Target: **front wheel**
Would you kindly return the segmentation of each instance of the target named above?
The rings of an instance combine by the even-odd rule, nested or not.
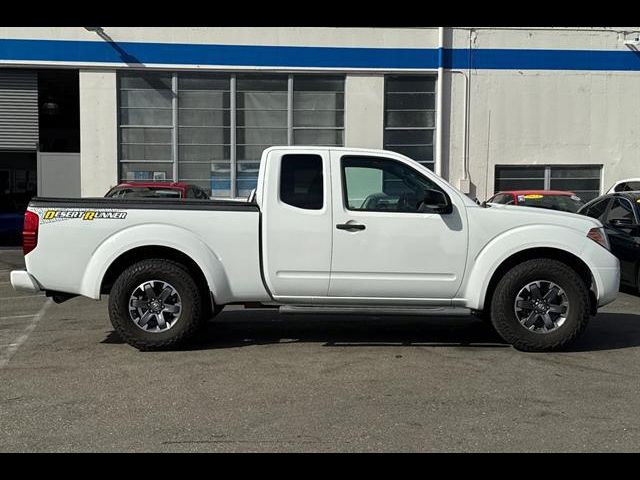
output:
[[[589,296],[588,287],[575,270],[560,261],[545,258],[530,260],[520,263],[505,274],[496,287],[491,303],[492,323],[499,335],[518,350],[527,351],[547,351],[562,348],[577,338],[585,329],[589,320]]]
[[[192,338],[203,323],[204,319],[200,290],[185,267],[178,263],[164,259],[148,259],[133,264],[120,275],[113,285],[109,299],[109,313],[112,324],[117,333],[129,344],[141,350],[158,350],[180,346]]]

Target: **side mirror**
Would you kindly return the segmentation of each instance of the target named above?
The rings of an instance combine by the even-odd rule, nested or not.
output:
[[[450,198],[446,193],[439,190],[431,189],[426,190],[424,199],[419,206],[418,211],[422,213],[448,214],[452,213],[453,209]]]

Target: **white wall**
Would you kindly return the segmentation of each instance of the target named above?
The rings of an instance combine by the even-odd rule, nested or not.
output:
[[[532,72],[522,73],[500,72],[476,72],[472,77],[470,116],[471,139],[469,151],[472,181],[484,198],[493,191],[495,164],[537,165],[552,164],[587,164],[604,165],[602,187],[608,187],[617,179],[638,174],[640,162],[640,96],[637,92],[640,81],[638,74],[582,72]],[[453,169],[454,174],[460,174],[458,169]]]
[[[345,82],[345,146],[357,148],[383,148],[384,110],[384,75],[347,75]]]
[[[640,175],[640,72],[588,71],[464,70],[470,79],[469,124],[469,156],[471,195],[483,200],[493,193],[495,164],[526,165],[562,164],[573,165],[603,165],[601,189],[605,191],[618,179]],[[554,31],[528,31],[519,30],[479,30],[472,33],[471,48],[550,48],[628,50],[622,41],[630,36],[614,31],[573,31],[569,29]],[[464,83],[461,76],[447,71],[445,85],[452,85],[449,95],[445,95],[445,122],[450,130],[445,129],[446,141],[444,164],[450,181],[457,187],[463,175],[463,153]],[[469,46],[469,31],[455,31],[453,43],[457,47]]]
[[[115,71],[80,71],[79,79],[80,95],[80,144],[81,156],[80,160],[81,170],[81,197],[103,196],[109,188],[117,184],[118,161],[117,140],[117,84]]]
[[[436,47],[438,31],[436,27],[395,28],[347,27],[102,27],[105,33],[116,42],[125,41],[171,43],[206,43],[210,44],[310,46],[366,47],[392,47],[423,48]],[[0,38],[66,40],[87,40],[102,41],[97,33],[88,31],[81,27],[0,27]]]

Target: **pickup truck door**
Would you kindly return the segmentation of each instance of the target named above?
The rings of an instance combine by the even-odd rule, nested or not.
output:
[[[306,149],[294,152],[287,150],[273,150],[268,154],[265,165],[262,200],[262,252],[265,281],[273,297],[282,301],[291,296],[292,301],[313,297],[326,297],[328,292],[331,256],[332,214],[329,149]]]
[[[331,275],[329,290],[329,297],[385,299],[411,299],[441,303],[442,299],[452,299],[460,287],[465,269],[467,249],[467,222],[463,204],[456,194],[450,195],[454,210],[448,214],[421,213],[417,210],[425,196],[425,189],[445,190],[401,157],[397,158],[377,157],[373,155],[355,155],[332,150],[333,228],[333,241]]]

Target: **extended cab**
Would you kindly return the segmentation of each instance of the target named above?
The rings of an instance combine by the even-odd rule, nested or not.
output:
[[[109,294],[109,314],[115,330],[129,343],[141,349],[171,348],[193,337],[203,322],[229,304],[272,306],[288,312],[354,312],[423,315],[445,307],[471,310],[489,319],[504,340],[523,350],[547,350],[562,347],[581,333],[598,307],[615,300],[619,285],[619,262],[609,251],[608,240],[599,221],[575,214],[503,205],[480,206],[425,167],[400,154],[388,151],[321,147],[272,147],[263,152],[256,192],[246,201],[127,199],[33,199],[25,215],[24,242],[26,270],[10,273],[14,288],[44,290],[58,302],[76,294],[99,300],[102,294]]]

